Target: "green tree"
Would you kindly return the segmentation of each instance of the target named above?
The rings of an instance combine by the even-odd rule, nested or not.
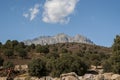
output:
[[[4,43],[4,47],[8,49],[12,49],[12,47],[11,40],[7,40],[5,44]]]
[[[2,47],[2,43],[0,41],[0,49]]]
[[[59,55],[58,53],[49,53],[45,56],[50,59],[52,58],[56,59],[60,56]]]
[[[19,42],[14,48],[15,53],[16,52],[19,52],[21,48],[22,49],[25,49],[26,47],[26,46],[23,42]]]
[[[100,59],[100,55],[96,54],[91,54],[90,58],[91,57],[92,64],[96,66],[97,69],[98,64],[99,66],[101,62]]]
[[[13,48],[15,48],[19,43],[17,40],[13,40],[11,43]]]
[[[6,68],[14,68],[14,66],[13,62],[12,62],[6,61],[8,62],[4,62],[3,67]]]
[[[41,76],[46,76],[46,65],[45,67],[46,63],[43,61],[45,60],[39,59],[34,59],[29,63],[28,67],[29,69],[29,74],[32,76],[43,77]]]
[[[36,48],[36,52],[41,53],[49,53],[49,48],[46,46],[37,45]]]
[[[53,57],[53,60],[48,60],[51,61],[47,63],[47,67],[50,71],[51,69],[50,75],[54,77],[58,77],[63,73],[75,72],[76,73],[79,75],[81,75],[85,74],[88,68],[86,64],[82,61],[80,57],[72,55],[64,54],[59,57],[60,58],[54,59]]]
[[[107,60],[102,64],[103,66],[104,72],[111,72],[112,70],[112,66],[109,60]]]
[[[30,45],[31,49],[35,49],[35,44],[32,44]]]
[[[0,58],[0,66],[3,66],[4,59],[1,57]]]
[[[85,62],[82,61],[80,57],[74,56],[74,59],[72,63],[71,61],[71,64],[70,71],[73,72],[77,73],[79,75],[84,75],[87,71],[88,67],[85,63]]]
[[[54,77],[58,75],[58,76],[60,75],[56,74],[56,63],[57,59],[53,58],[51,58],[47,60],[46,65],[46,69],[50,76]]]
[[[27,56],[27,52],[23,49],[22,48],[18,50],[18,56],[22,58],[26,58]]]
[[[61,52],[64,53],[68,53],[68,50],[66,48],[62,48]]]
[[[41,52],[44,53],[49,53],[49,48],[45,46],[41,48]]]
[[[8,57],[9,59],[9,57],[14,55],[13,50],[11,49],[7,49],[4,51],[4,55]]]
[[[40,51],[41,45],[38,44],[38,46],[37,44],[35,50],[38,54]]]
[[[117,35],[115,39],[114,38],[114,42],[112,46],[113,53],[111,58],[111,62],[113,63],[111,63],[113,68],[113,72],[116,73],[120,74],[120,35]]]

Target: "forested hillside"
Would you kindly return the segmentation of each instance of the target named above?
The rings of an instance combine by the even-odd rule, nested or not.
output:
[[[43,56],[48,56],[56,54],[59,56],[63,54],[74,54],[79,56],[83,58],[91,61],[91,57],[95,56],[95,57],[99,56],[99,59],[102,60],[105,58],[106,59],[111,53],[111,48],[104,47],[100,46],[87,44],[77,43],[61,43],[50,45],[46,45],[42,46],[38,44],[39,45],[30,44],[32,45],[26,45],[22,42],[18,42],[17,40],[10,41],[12,40],[7,40],[5,44],[0,43],[0,53],[1,57],[5,59],[5,61],[10,59],[12,62],[12,59],[24,60],[25,59],[30,59]]]
[[[111,48],[104,47],[100,46],[87,44],[79,43],[61,43],[50,45],[46,45],[42,46],[38,44],[39,45],[30,44],[32,45],[26,45],[22,42],[18,42],[17,40],[10,41],[12,40],[8,40],[5,44],[0,43],[0,55],[1,55],[0,59],[0,63],[1,67],[2,65],[6,67],[6,66],[8,63],[14,65],[27,64],[31,65],[29,66],[30,70],[29,71],[30,75],[37,76],[49,75],[54,76],[58,76],[63,73],[71,72],[75,72],[79,75],[83,75],[90,67],[90,65],[94,65],[97,67],[98,65],[102,65],[104,61],[105,61],[110,57],[111,53]],[[39,65],[40,63],[41,68],[40,71],[37,72],[46,71],[46,73],[42,73],[42,75],[33,73],[34,72],[33,68],[36,64]],[[42,63],[43,66],[41,66]],[[81,67],[81,71],[80,69]],[[46,69],[43,69],[44,68]]]

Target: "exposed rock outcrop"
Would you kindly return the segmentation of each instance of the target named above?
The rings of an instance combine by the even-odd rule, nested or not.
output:
[[[84,43],[90,44],[94,44],[91,40],[81,35],[77,34],[76,36],[72,37],[67,35],[63,33],[59,34],[58,34],[54,36],[41,36],[32,40],[27,40],[23,42],[27,45],[34,44],[39,44],[43,45],[50,44],[62,43],[69,42]]]

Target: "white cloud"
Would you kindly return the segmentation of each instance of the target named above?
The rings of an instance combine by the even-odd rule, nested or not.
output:
[[[29,14],[27,13],[23,13],[23,16],[26,18],[30,17],[29,16]]]
[[[46,1],[44,5],[43,19],[42,20],[47,23],[68,23],[70,19],[69,16],[69,15],[73,13],[76,6],[76,3],[79,1],[77,0],[46,0]]]
[[[34,18],[35,19],[36,16],[38,15],[40,6],[39,4],[34,4],[36,5],[32,8],[30,8],[28,12],[23,14],[23,15],[25,18],[29,18],[31,22]]]
[[[34,8],[29,9],[30,13],[30,20],[32,20],[36,17],[39,12],[39,9],[40,5],[36,4],[34,7]]]

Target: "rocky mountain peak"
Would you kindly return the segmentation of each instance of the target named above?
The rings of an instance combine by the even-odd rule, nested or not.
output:
[[[59,33],[61,34],[58,34],[54,36],[41,36],[32,40],[27,40],[23,42],[27,45],[34,44],[36,45],[39,44],[43,45],[50,44],[62,43],[69,42],[83,43],[92,44],[94,43],[89,39],[83,36],[78,34],[73,37],[63,33]]]

